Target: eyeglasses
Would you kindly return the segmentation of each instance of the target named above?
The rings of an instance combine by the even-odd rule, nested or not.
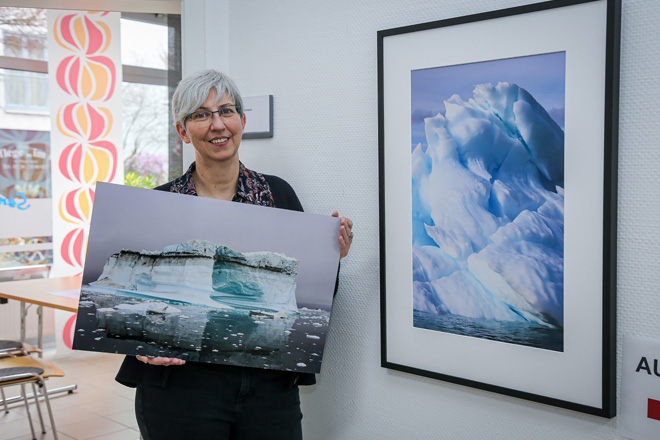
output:
[[[232,118],[241,112],[241,105],[237,104],[228,104],[223,106],[217,111],[202,110],[198,110],[190,114],[186,118],[190,119],[196,123],[201,123],[210,122],[213,118],[213,113],[218,113],[219,116],[224,119],[228,119]]]

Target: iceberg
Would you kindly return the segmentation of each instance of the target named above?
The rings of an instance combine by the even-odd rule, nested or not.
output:
[[[165,247],[161,250],[123,250],[110,256],[97,280],[82,286],[74,346],[78,349],[135,355],[174,357],[190,361],[304,372],[319,373],[331,312],[324,310],[310,310],[305,307],[298,308],[295,294],[299,260],[274,252],[241,252],[205,240],[191,240]]]
[[[528,323],[535,326],[558,329],[563,328],[564,180],[564,132],[531,94],[516,84],[503,82],[496,85],[482,84],[475,86],[472,98],[466,102],[456,94],[444,101],[445,113],[424,119],[427,147],[420,144],[413,146],[411,154],[412,180],[413,307],[415,311],[438,316],[451,315],[468,319]]]
[[[299,263],[297,259],[290,258],[280,254],[269,252],[256,252],[242,254],[220,245],[215,252],[212,280],[212,288],[216,292],[210,296],[215,301],[241,308],[252,308],[256,307],[262,310],[277,311],[297,311],[297,304],[295,296],[295,282],[294,278],[297,273]]]
[[[276,313],[296,313],[298,309],[295,294],[296,284],[295,280],[299,263],[297,259],[273,252],[255,252],[241,253],[224,246],[201,240],[190,240],[183,243],[167,246],[161,251],[144,251],[123,250],[109,257],[98,280],[90,283],[85,289],[107,294],[114,290],[129,295],[142,296],[220,308],[254,310]]]

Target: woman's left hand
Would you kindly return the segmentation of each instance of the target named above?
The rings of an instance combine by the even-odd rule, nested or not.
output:
[[[340,235],[339,239],[340,247],[340,259],[345,257],[348,253],[353,239],[352,226],[353,228],[353,221],[345,217],[340,217]],[[338,210],[332,213],[332,217],[339,217]]]

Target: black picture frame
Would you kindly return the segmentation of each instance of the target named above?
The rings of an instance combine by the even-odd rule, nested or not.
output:
[[[387,368],[607,418],[616,416],[616,263],[618,103],[621,0],[558,0],[378,31],[379,171],[381,317],[381,366]],[[561,244],[561,344],[558,349],[463,333],[457,324],[457,332],[420,327],[414,298],[413,245],[413,208],[419,206],[413,202],[412,153],[416,146],[428,153],[430,146],[414,145],[413,73],[417,71],[563,52],[565,61],[562,186],[553,190],[562,197]],[[459,211],[444,203],[443,219],[457,211],[456,221],[461,219]],[[437,194],[427,189],[423,197]],[[452,295],[464,294],[462,290],[453,290]],[[433,246],[450,253],[436,242]],[[462,187],[450,188],[459,193]]]

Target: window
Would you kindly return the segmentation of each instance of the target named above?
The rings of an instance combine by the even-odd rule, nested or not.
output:
[[[2,44],[0,48],[0,54],[6,57],[44,61],[47,60],[47,24],[45,10],[41,9],[11,8],[0,8],[3,19],[0,20],[0,35]],[[4,107],[7,111],[16,112],[37,113],[48,114],[48,83],[47,76],[42,73],[2,69],[0,73],[4,84]]]
[[[0,69],[0,73],[4,87],[4,107],[7,112],[34,113],[49,114],[48,101],[48,80],[47,75],[42,73]]]
[[[5,280],[13,277],[42,276],[32,269],[52,265],[52,237],[48,235],[52,218],[40,218],[41,223],[48,223],[49,227],[39,226],[35,232],[22,231],[18,236],[4,229],[11,225],[22,226],[9,218],[10,204],[15,204],[20,191],[30,201],[41,198],[33,206],[50,199],[50,149],[45,153],[33,150],[28,141],[40,136],[47,140],[50,132],[50,112],[48,82],[47,14],[45,9],[14,7],[0,7],[0,207],[4,225],[0,232],[0,279]],[[123,78],[122,87],[123,110],[122,117],[125,183],[136,186],[153,187],[179,175],[182,167],[181,146],[169,116],[171,95],[180,78],[180,15],[134,13],[121,13],[121,46]],[[44,175],[34,182],[34,173],[27,177],[25,167],[41,167]]]
[[[148,22],[125,18],[121,20],[121,34],[122,42],[121,55],[123,64],[127,65],[158,69],[168,69],[168,29],[164,22],[157,17],[152,17],[159,22]]]
[[[4,51],[3,55],[13,57],[33,59],[46,61],[47,59],[45,27],[40,27],[35,30],[31,30],[29,34],[18,34],[18,28],[14,31],[10,30],[3,32],[3,45]],[[4,29],[10,29],[14,26],[4,25]]]

